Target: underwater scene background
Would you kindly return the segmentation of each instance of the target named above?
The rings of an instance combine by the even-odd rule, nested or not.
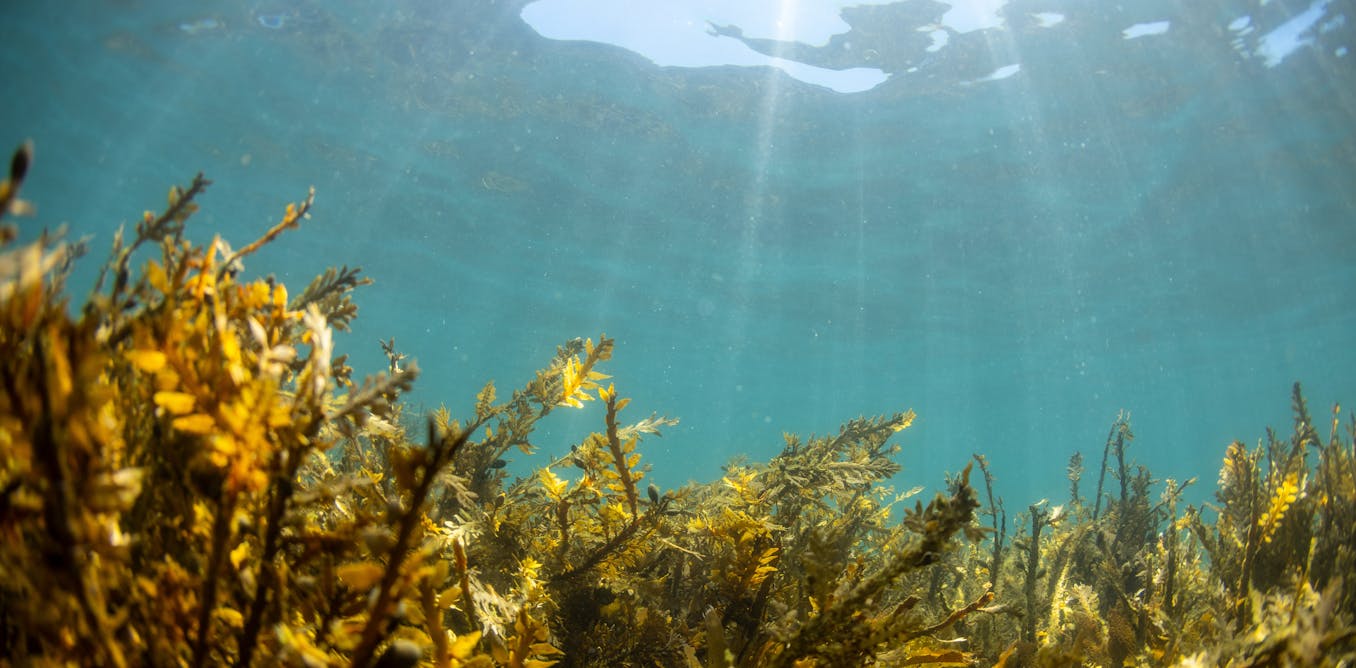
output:
[[[0,647],[35,655],[62,647],[107,666],[126,663],[115,647],[143,650],[148,661],[370,665],[407,639],[434,665],[1095,665],[1107,660],[1208,660],[1206,647],[1276,632],[1270,613],[1311,608],[1326,660],[1356,653],[1355,589],[1340,582],[1356,551],[1336,529],[1356,519],[1349,410],[1329,414],[1338,400],[1356,401],[1356,67],[1351,2],[905,2],[831,6],[841,26],[794,3],[766,3],[772,28],[700,4],[524,0],[366,2],[11,1],[0,20],[1,128],[37,146],[2,193],[18,239],[31,253],[0,261],[0,314],[13,369],[1,411],[0,532],[35,554],[0,553],[10,572],[40,562],[73,580],[73,597],[50,619],[80,618],[68,635],[31,630],[16,604],[29,584],[0,590]],[[173,569],[141,580],[41,550],[31,535],[83,546],[76,493],[46,497],[76,465],[42,460],[50,388],[106,383],[129,454],[163,438],[179,462],[110,455],[90,484],[91,554],[131,555],[127,574],[162,547],[201,582]],[[230,394],[204,409],[216,381],[240,390],[264,416],[255,439],[222,444]],[[149,509],[189,498],[183,529],[123,540]],[[145,648],[124,628],[175,608],[195,624]],[[219,379],[169,344],[205,342],[230,330]],[[671,40],[738,56],[726,66],[653,54]],[[67,267],[42,231],[89,238],[93,256]],[[135,613],[105,617],[89,592],[123,592]],[[833,23],[815,42],[795,41],[796,21]],[[324,542],[368,536],[316,566]],[[63,340],[70,366],[31,364]],[[1248,645],[1251,662],[1263,666],[1290,650]],[[624,638],[646,639],[634,659],[611,664]],[[926,569],[946,552],[954,588]],[[596,27],[622,36],[617,45],[590,36]]]
[[[1212,472],[1224,444],[1287,421],[1287,389],[1298,379],[1321,404],[1353,395],[1353,156],[1350,4],[1328,2],[1295,51],[1272,67],[1254,54],[1263,35],[1309,7],[1305,3],[1130,3],[1118,9],[1027,2],[995,3],[1003,25],[959,35],[937,52],[920,26],[941,21],[947,5],[914,1],[856,9],[852,33],[814,56],[839,69],[860,62],[832,60],[846,38],[894,75],[875,89],[850,95],[803,83],[774,68],[660,68],[617,46],[542,38],[520,17],[522,2],[21,2],[6,8],[2,50],[10,102],[0,114],[14,141],[33,136],[42,168],[27,187],[44,220],[103,241],[165,187],[201,170],[218,183],[198,224],[228,234],[313,184],[322,228],[298,242],[266,249],[249,269],[298,282],[332,264],[360,265],[377,282],[362,295],[350,350],[359,371],[381,368],[378,340],[393,337],[426,371],[413,396],[431,407],[457,401],[487,378],[518,383],[560,339],[604,331],[626,352],[615,362],[640,405],[684,420],[651,452],[658,477],[672,484],[713,477],[732,455],[765,457],[781,446],[781,432],[825,432],[847,417],[913,407],[921,417],[903,457],[906,472],[952,470],[972,451],[991,456],[1009,496],[1039,498],[1063,487],[1058,460],[1097,446],[1120,409],[1134,414],[1140,457],[1156,471],[1181,477]],[[540,445],[558,454],[581,427],[558,423]],[[1126,40],[1124,28],[1170,20],[1167,33]],[[1234,43],[1229,24],[1242,15],[1257,28]],[[1068,19],[1043,28],[1032,15],[1057,10]],[[1015,63],[1015,77],[977,81]]]

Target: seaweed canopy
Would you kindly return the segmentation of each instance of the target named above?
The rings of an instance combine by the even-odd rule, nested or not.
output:
[[[1182,494],[1195,480],[1164,479],[1156,496],[1152,488],[1160,483],[1129,457],[1133,436],[1128,415],[1118,416],[1105,442],[1094,499],[1078,496],[1083,457],[1076,452],[1069,465],[1070,499],[1066,505],[1030,504],[1010,545],[1003,545],[1007,521],[990,488],[988,513],[996,529],[989,551],[972,551],[955,567],[962,573],[994,573],[999,604],[1018,614],[984,617],[977,627],[983,655],[1001,665],[1137,664],[1154,665],[1341,665],[1356,659],[1356,609],[1349,580],[1356,548],[1351,532],[1336,527],[1351,526],[1356,475],[1352,454],[1356,417],[1343,427],[1336,406],[1327,439],[1319,436],[1297,383],[1292,392],[1294,431],[1287,439],[1269,430],[1263,444],[1251,449],[1235,441],[1226,448],[1214,503],[1198,507],[1183,504]],[[978,590],[973,578],[957,581],[964,591]],[[988,484],[992,479],[986,459],[977,456]]]
[[[419,371],[390,341],[383,343],[388,369],[359,383],[334,346],[332,330],[346,328],[357,313],[351,292],[368,282],[356,268],[327,269],[296,297],[273,278],[245,280],[242,261],[310,216],[315,194],[286,207],[278,223],[237,251],[220,238],[195,246],[185,232],[208,181],[199,175],[187,187],[171,189],[163,212],[142,215],[128,241],[119,232],[93,292],[72,316],[64,279],[87,248],[52,234],[17,246],[17,227],[5,226],[0,258],[0,562],[0,653],[19,663],[364,666],[598,665],[612,662],[681,665],[828,665],[906,651],[920,661],[953,660],[962,653],[915,647],[978,607],[979,603],[927,623],[909,613],[917,603],[888,590],[938,559],[956,532],[968,532],[973,495],[963,474],[947,494],[909,512],[905,525],[889,527],[890,491],[878,484],[898,470],[888,438],[910,425],[912,413],[849,422],[834,438],[788,439],[784,453],[765,466],[732,467],[725,480],[666,492],[646,483],[639,444],[677,421],[653,414],[628,424],[621,417],[628,404],[601,370],[614,351],[613,339],[570,340],[525,387],[501,400],[493,382],[484,386],[464,422],[442,408],[420,424],[407,419],[401,399]],[[596,399],[604,408],[603,427],[529,476],[511,479],[504,464],[513,451],[531,455],[534,425],[557,409],[581,408]],[[25,146],[0,190],[4,212],[30,212],[18,195],[32,152]]]
[[[402,398],[419,371],[392,340],[382,343],[387,368],[358,382],[333,340],[358,314],[352,294],[368,282],[357,268],[328,268],[297,295],[272,278],[247,279],[242,261],[310,217],[314,194],[286,207],[277,223],[237,251],[220,238],[196,245],[185,234],[207,180],[170,190],[163,212],[143,214],[129,240],[118,234],[93,292],[72,315],[64,281],[88,248],[57,233],[20,244],[16,225],[0,229],[0,651],[13,664],[381,666],[745,666],[1182,664],[1313,665],[1356,662],[1353,525],[1356,521],[1356,417],[1343,424],[1336,408],[1325,440],[1295,385],[1293,432],[1250,447],[1234,442],[1225,453],[1214,504],[1181,507],[1186,482],[1158,481],[1132,460],[1129,416],[1117,418],[1104,445],[1094,497],[1080,497],[1081,454],[1070,460],[1068,504],[1032,503],[1010,529],[987,459],[975,455],[988,502],[982,507],[966,466],[932,500],[895,511],[918,490],[895,493],[897,436],[914,422],[912,411],[850,420],[828,436],[786,436],[782,451],[768,462],[731,461],[720,480],[665,491],[650,482],[643,446],[678,421],[655,414],[638,417],[605,370],[617,346],[609,337],[568,340],[525,385],[502,396],[493,381],[482,386],[464,419],[443,408],[422,419],[408,416]],[[535,425],[562,410],[596,410],[601,424],[563,454],[516,478],[506,460],[534,455]],[[19,195],[32,153],[27,145],[16,154],[0,191],[0,214],[32,213]]]
[[[294,300],[274,280],[237,281],[242,260],[308,216],[314,195],[287,207],[280,221],[256,241],[237,251],[218,238],[205,247],[189,244],[183,230],[208,182],[199,175],[187,188],[171,188],[164,212],[143,215],[129,244],[119,232],[95,289],[75,318],[68,314],[63,284],[71,265],[86,249],[49,235],[14,249],[15,229],[8,226],[0,266],[0,440],[0,529],[7,537],[0,561],[9,575],[0,591],[3,654],[19,661],[91,661],[101,664],[249,662],[260,654],[298,654],[288,611],[305,578],[335,576],[306,553],[304,529],[309,509],[299,471],[329,443],[337,423],[387,411],[381,400],[407,387],[417,373],[413,367],[354,386],[342,358],[334,358],[331,326],[344,327],[354,311],[347,292],[364,282],[349,270],[326,274]],[[13,168],[2,193],[11,212],[25,170]],[[133,262],[142,250],[160,252],[134,271]],[[32,149],[25,147],[14,162],[26,166]]]

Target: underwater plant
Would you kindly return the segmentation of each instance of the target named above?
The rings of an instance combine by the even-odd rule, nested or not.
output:
[[[997,609],[1015,614],[993,614],[980,621],[981,656],[997,665],[1179,665],[1276,666],[1346,665],[1356,659],[1356,610],[1345,574],[1350,574],[1356,542],[1350,531],[1334,530],[1350,518],[1356,498],[1356,467],[1352,458],[1356,416],[1343,426],[1336,406],[1327,442],[1317,436],[1298,384],[1293,387],[1294,434],[1286,440],[1269,431],[1263,445],[1251,450],[1236,441],[1227,448],[1214,503],[1183,507],[1182,494],[1195,480],[1164,479],[1156,499],[1151,491],[1156,482],[1146,468],[1134,464],[1128,454],[1133,435],[1127,414],[1117,417],[1106,440],[1094,499],[1079,497],[1083,457],[1076,453],[1069,462],[1070,498],[1068,505],[1033,504],[1021,515],[1011,549],[964,553],[970,563],[956,566],[962,572],[993,572],[998,582]],[[992,569],[993,554],[1001,554],[1001,565]],[[990,498],[990,516],[1002,507]]]
[[[65,277],[87,247],[54,234],[17,246],[17,226],[5,225],[0,272],[0,552],[0,655],[13,664],[342,665],[832,665],[909,654],[917,663],[955,661],[965,653],[930,647],[927,641],[988,599],[928,621],[910,612],[918,601],[891,587],[938,560],[958,532],[976,536],[967,470],[939,497],[890,524],[891,492],[880,484],[899,470],[889,438],[910,425],[913,413],[850,421],[836,436],[788,440],[783,453],[765,465],[732,465],[722,481],[665,491],[646,484],[639,443],[678,421],[653,414],[628,424],[620,418],[628,404],[601,370],[616,346],[610,338],[568,341],[528,384],[502,400],[491,382],[476,395],[474,415],[458,421],[444,408],[421,420],[407,415],[401,399],[419,373],[392,341],[383,342],[387,369],[358,382],[332,336],[358,316],[352,293],[369,282],[356,268],[327,268],[296,296],[274,278],[246,279],[243,260],[311,216],[315,192],[287,207],[278,223],[238,251],[219,237],[202,246],[188,241],[187,224],[210,182],[201,176],[170,190],[163,212],[145,212],[128,238],[118,233],[92,293],[72,312]],[[596,400],[604,407],[603,428],[528,476],[511,478],[504,463],[512,450],[531,455],[534,425],[556,410]],[[27,145],[17,153],[0,197],[7,214],[31,210],[18,196],[32,152]]]
[[[1347,580],[1356,567],[1356,416],[1343,423],[1337,407],[1324,440],[1295,384],[1293,434],[1226,449],[1214,503],[1184,507],[1183,493],[1194,481],[1156,480],[1128,455],[1133,436],[1128,415],[1117,417],[1105,443],[1094,496],[1080,495],[1084,457],[1070,458],[1068,503],[1031,502],[1010,521],[988,460],[978,453],[926,504],[891,486],[900,471],[896,437],[916,420],[913,411],[852,419],[825,436],[786,435],[781,452],[767,462],[731,461],[719,480],[665,490],[650,482],[642,445],[678,421],[658,414],[627,418],[628,400],[605,370],[617,346],[608,336],[569,339],[525,385],[503,396],[492,381],[476,392],[471,414],[457,419],[445,408],[414,416],[403,399],[420,371],[392,339],[381,343],[386,368],[360,381],[333,339],[359,315],[354,293],[370,282],[356,267],[328,268],[295,295],[273,277],[247,278],[244,260],[311,217],[315,192],[286,207],[277,223],[238,251],[221,238],[195,245],[186,233],[208,181],[199,175],[115,239],[90,296],[72,309],[65,282],[89,244],[46,232],[23,244],[16,224],[0,225],[0,665],[473,666],[787,666],[1346,665],[1356,660],[1356,593]],[[601,412],[601,424],[564,453],[513,475],[508,459],[533,456],[535,426],[556,412],[591,406]],[[0,186],[0,217],[33,213],[19,195],[33,152],[25,144]]]

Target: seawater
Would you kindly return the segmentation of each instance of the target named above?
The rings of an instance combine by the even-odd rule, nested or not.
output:
[[[899,3],[844,10],[853,31],[819,46],[749,40],[752,47],[836,69],[869,63],[890,76],[870,90],[841,93],[770,67],[667,67],[617,45],[546,38],[522,19],[526,2],[217,2],[12,0],[0,25],[0,65],[4,72],[0,143],[35,139],[38,154],[24,195],[38,204],[38,217],[20,221],[25,235],[66,223],[71,236],[91,235],[93,250],[72,281],[79,300],[117,227],[163,205],[166,190],[202,170],[214,181],[188,234],[202,243],[219,233],[239,247],[258,236],[313,184],[318,192],[313,219],[251,259],[246,271],[279,276],[296,292],[328,265],[360,265],[377,283],[359,292],[360,318],[339,342],[361,374],[382,368],[379,339],[393,338],[424,370],[411,402],[466,414],[481,383],[494,378],[503,393],[526,382],[564,340],[606,334],[619,342],[607,367],[636,420],[655,410],[683,421],[641,448],[662,487],[718,477],[731,456],[763,461],[780,450],[783,432],[826,434],[853,416],[916,409],[919,421],[902,436],[900,487],[935,486],[976,452],[988,455],[1010,507],[1065,497],[1068,456],[1082,450],[1089,494],[1107,430],[1121,409],[1133,414],[1133,456],[1160,477],[1200,477],[1206,495],[1228,441],[1255,442],[1269,424],[1288,434],[1290,383],[1302,380],[1316,417],[1338,400],[1356,401],[1356,267],[1350,259],[1356,236],[1356,103],[1349,3],[1231,2],[1054,7],[993,3],[999,21],[966,31],[946,25],[948,4]],[[535,441],[544,453],[512,463],[526,471],[602,426],[598,405],[557,411]]]

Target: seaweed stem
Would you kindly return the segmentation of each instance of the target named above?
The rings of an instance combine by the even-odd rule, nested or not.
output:
[[[182,232],[184,221],[197,209],[194,200],[212,183],[200,172],[195,175],[186,191],[176,187],[171,190],[170,202],[165,211],[155,218],[150,218],[150,212],[136,228],[137,236],[131,245],[123,247],[115,246],[113,259],[100,270],[93,292],[100,293],[110,268],[119,279],[110,295],[115,313],[121,311],[117,298],[126,286],[126,279],[130,258],[141,245],[148,241],[162,241],[168,237]]]
[[[989,509],[986,514],[990,515],[994,536],[989,567],[990,581],[990,589],[996,592],[999,584],[999,571],[1002,563],[1001,559],[1004,547],[1006,528],[1006,518],[1000,497],[996,502],[993,493],[993,482],[994,478],[988,466],[987,458],[977,453],[972,456],[979,465],[984,480]]]
[[[632,476],[619,437],[616,417],[620,408],[615,391],[611,386],[605,391],[607,410],[606,414],[607,440],[608,446],[616,469],[624,487],[632,518],[638,518],[638,494],[635,482]],[[620,404],[624,406],[624,401]]]
[[[469,580],[469,565],[466,553],[461,541],[453,541],[454,565],[458,573],[462,597],[462,604],[465,609],[469,627],[473,631],[479,630],[481,626],[474,603]]]
[[[902,638],[902,642],[908,642],[920,637],[933,635],[951,626],[964,617],[990,604],[995,598],[995,592],[991,589],[985,591],[981,596],[962,608],[951,613],[947,618],[933,625],[905,634]]]
[[[96,594],[87,574],[91,573],[82,556],[72,524],[72,513],[76,497],[74,493],[63,450],[55,433],[56,426],[53,421],[53,403],[47,373],[53,362],[48,359],[49,351],[40,335],[33,340],[33,357],[39,365],[35,380],[41,408],[33,434],[35,456],[50,478],[53,492],[44,506],[44,518],[58,555],[58,562],[67,569],[74,588],[74,593],[97,642],[99,651],[116,667],[126,666],[126,660],[110,633],[105,613],[95,605]],[[62,354],[59,350],[50,354]]]
[[[1029,506],[1031,522],[1031,534],[1028,541],[1025,562],[1024,591],[1026,614],[1023,619],[1023,639],[1030,644],[1035,642],[1037,621],[1038,617],[1036,587],[1039,578],[1040,536],[1049,516],[1048,512],[1039,503]]]
[[[199,609],[197,636],[195,640],[192,665],[200,668],[206,662],[211,637],[212,619],[219,590],[218,586],[219,576],[227,555],[226,545],[231,533],[231,517],[234,513],[238,493],[228,489],[217,510],[213,523],[211,543],[207,567],[203,573],[202,598]]]
[[[268,230],[263,236],[227,257],[217,271],[216,278],[219,280],[243,258],[255,252],[265,245],[271,242],[283,232],[298,226],[300,220],[307,217],[313,205],[315,194],[315,189],[312,185],[309,189],[307,198],[299,205],[289,204],[281,221]]]
[[[262,556],[260,562],[260,574],[254,598],[241,634],[240,653],[237,665],[246,668],[250,666],[257,643],[257,637],[262,628],[263,613],[270,597],[270,593],[277,583],[276,558],[280,550],[283,519],[294,490],[293,481],[303,458],[300,452],[292,452],[286,459],[286,469],[270,484],[269,512]]]
[[[405,509],[399,520],[397,536],[378,590],[377,598],[371,609],[350,665],[356,668],[368,667],[388,625],[387,618],[395,602],[395,584],[400,574],[403,563],[409,553],[410,542],[422,515],[421,510],[432,486],[444,466],[482,425],[479,419],[466,429],[453,433],[440,433],[434,421],[429,418],[427,456],[422,475],[412,493],[409,507]]]

